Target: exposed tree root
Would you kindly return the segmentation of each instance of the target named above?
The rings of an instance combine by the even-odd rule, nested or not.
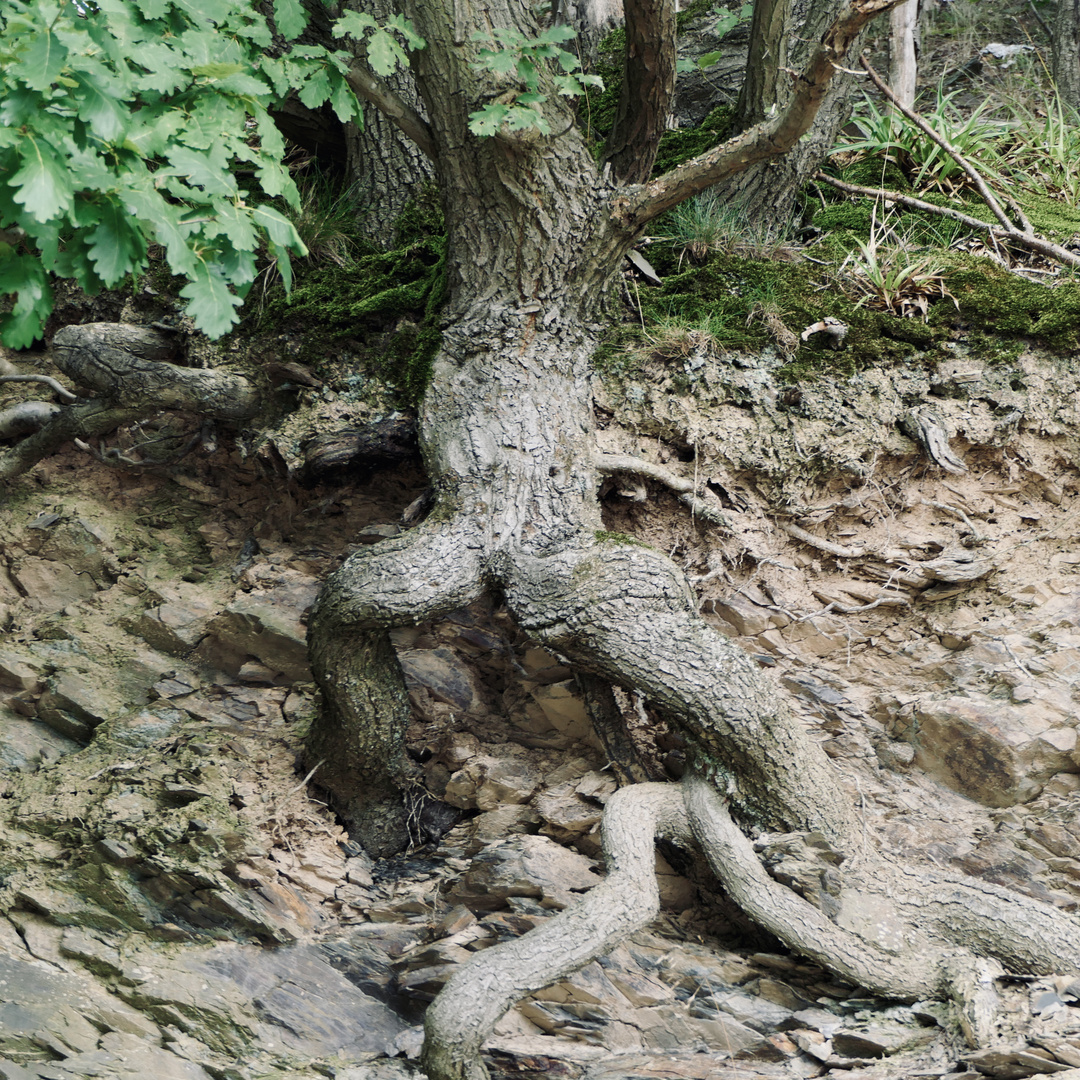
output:
[[[597,468],[603,473],[631,473],[654,479],[678,494],[680,500],[690,507],[693,514],[713,523],[730,528],[731,524],[716,504],[699,496],[693,482],[677,475],[662,466],[628,455],[600,454],[597,459]]]
[[[410,773],[404,752],[404,736],[411,712],[402,673],[386,631],[392,626],[411,625],[442,615],[475,599],[481,591],[479,563],[467,529],[455,533],[438,527],[424,526],[358,553],[324,583],[309,623],[309,645],[313,672],[325,702],[308,736],[307,751],[310,762],[326,759],[319,781],[332,792],[336,810],[365,848],[375,856],[391,855],[409,844],[408,819],[400,790]]]
[[[659,911],[659,895],[655,872],[654,838],[659,835],[685,844],[691,841],[679,786],[648,783],[621,789],[610,798],[605,811],[603,841],[609,875],[577,904],[545,922],[526,935],[483,951],[475,960],[458,969],[425,1014],[425,1041],[421,1065],[433,1080],[487,1080],[479,1049],[504,1013],[525,995],[554,983],[615,946],[628,935],[651,921]]]

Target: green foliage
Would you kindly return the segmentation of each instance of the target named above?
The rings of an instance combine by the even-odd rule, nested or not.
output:
[[[883,243],[873,234],[868,242],[857,240],[857,250],[851,252],[838,271],[843,285],[857,296],[857,305],[877,308],[902,317],[920,316],[925,321],[928,315],[930,299],[949,297],[958,306],[952,294],[946,289],[943,278],[944,268],[934,254],[916,254],[904,243]]]
[[[342,269],[351,265],[358,256],[369,251],[371,247],[358,233],[356,209],[347,191],[342,191],[332,176],[315,170],[296,178],[300,198],[298,206],[293,207],[283,203],[282,210],[306,248],[305,263],[311,265],[326,263]],[[273,258],[261,272],[263,297],[279,281],[289,289],[292,281],[291,265],[282,266],[279,260]],[[259,211],[272,209],[264,206]]]
[[[53,303],[49,276],[72,278],[89,295],[147,270],[151,244],[161,246],[171,272],[188,279],[181,293],[198,328],[213,337],[226,332],[237,320],[236,310],[256,278],[256,252],[264,245],[289,281],[289,256],[306,250],[294,226],[270,201],[298,207],[299,195],[284,163],[284,143],[267,110],[293,89],[309,107],[329,102],[341,120],[359,119],[356,101],[343,76],[351,56],[308,45],[272,55],[275,26],[251,0],[97,0],[91,5],[62,0],[6,0],[0,7],[0,290],[15,297],[10,311],[0,318],[0,337],[11,347],[25,347],[38,337]],[[295,39],[308,20],[300,0],[273,0],[278,38]]]
[[[425,48],[425,41],[416,31],[411,21],[397,13],[380,25],[371,15],[347,9],[335,23],[333,33],[335,37],[351,37],[358,41],[364,42],[368,61],[374,71],[382,77],[390,75],[400,66],[406,66],[408,61],[405,49],[417,50]],[[403,39],[404,45],[398,38]]]
[[[1053,93],[1041,108],[1027,107],[1020,99],[1009,102],[1014,127],[1003,153],[1014,180],[1026,187],[1049,195],[1074,208],[1080,201],[1080,170],[1076,169],[1080,156],[1080,112]]]
[[[603,82],[599,75],[582,73],[577,56],[560,47],[560,43],[576,37],[575,31],[565,24],[548,28],[532,39],[513,29],[495,28],[491,36],[477,32],[473,40],[490,42],[493,47],[483,47],[478,52],[475,68],[524,84],[524,91],[516,93],[510,100],[493,102],[470,114],[470,131],[479,136],[493,136],[504,126],[511,131],[535,129],[546,135],[550,133],[550,123],[540,107],[549,99],[540,86],[542,77],[558,95],[573,98],[583,96],[588,88],[603,90]],[[555,68],[548,66],[547,61],[554,61]]]
[[[784,223],[758,225],[749,222],[741,207],[726,200],[710,189],[674,207],[663,217],[656,230],[656,238],[668,242],[679,255],[679,267],[687,256],[694,262],[702,262],[710,252],[719,251],[770,259],[782,248],[790,233],[789,227]]]
[[[839,144],[833,153],[860,153],[898,164],[913,187],[968,183],[967,176],[957,162],[907,118],[888,109],[880,109],[868,96],[850,121],[860,131],[857,140]],[[933,109],[922,118],[967,159],[977,162],[981,173],[995,177],[1001,176],[1001,148],[1013,125],[1009,122],[994,120],[987,116],[989,98],[968,114],[961,112],[955,100],[960,91],[944,94],[939,89]]]

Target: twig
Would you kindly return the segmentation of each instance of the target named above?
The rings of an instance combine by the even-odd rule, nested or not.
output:
[[[1032,1],[1028,0],[1028,5],[1034,17],[1048,38],[1052,43],[1053,38],[1053,34],[1049,27],[1040,14]]]
[[[318,762],[315,766],[311,768],[304,778],[297,784],[287,792],[287,795],[291,795],[299,791],[306,786],[318,769],[325,763],[325,759]]]
[[[48,386],[64,401],[70,403],[78,401],[77,395],[66,389],[56,379],[44,375],[21,374],[17,375],[0,375],[0,383],[27,382],[37,382]]]
[[[820,172],[814,173],[814,179],[825,183],[847,194],[858,195],[895,202],[901,205],[957,220],[970,227],[987,232],[993,239],[1009,242],[1063,264],[1080,267],[1080,255],[1035,235],[1027,234],[1012,226],[1005,229],[951,208],[939,206],[899,192],[850,184]]]
[[[899,99],[874,69],[865,56],[860,56],[860,62],[875,85],[894,106],[898,110],[947,153],[967,174],[986,203],[1005,229],[1014,231],[1015,227],[1010,220],[980,174],[968,160],[961,155],[951,143],[935,130],[920,116],[904,104]]]
[[[820,610],[804,616],[799,617],[796,621],[801,622],[834,612],[847,615],[858,614],[866,612],[882,606],[899,606],[910,607],[911,603],[909,599],[902,597],[880,597],[876,600],[862,606],[846,606],[836,602],[832,602]]]
[[[1030,677],[1034,677],[1032,673],[1017,656],[1004,638],[996,634],[992,639],[1000,643],[1022,673]]]

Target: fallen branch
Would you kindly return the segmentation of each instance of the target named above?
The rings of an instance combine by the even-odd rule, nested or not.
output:
[[[655,480],[677,493],[681,501],[690,507],[692,512],[710,522],[730,528],[732,524],[721,511],[697,495],[693,482],[674,473],[659,465],[628,455],[600,454],[597,458],[597,469],[604,474],[621,473],[631,473]]]
[[[995,240],[1008,242],[1060,263],[1073,266],[1080,266],[1080,255],[1043,238],[1023,232],[1013,227],[1006,229],[949,207],[943,207],[903,193],[882,188],[874,188],[851,184],[818,171],[813,178],[847,194],[886,200],[904,206],[956,220],[974,229],[986,232]]]

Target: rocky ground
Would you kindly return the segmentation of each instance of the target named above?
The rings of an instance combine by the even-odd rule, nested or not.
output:
[[[294,417],[263,442],[221,431],[176,464],[152,464],[153,440],[180,437],[160,417],[114,441],[140,468],[72,447],[11,485],[0,531],[0,904],[0,1078],[378,1078],[411,1075],[424,1005],[470,954],[533,927],[599,879],[599,819],[615,783],[593,734],[572,671],[522,636],[500,608],[477,606],[394,636],[416,711],[409,738],[418,784],[414,850],[374,864],[346,836],[318,792],[318,768],[299,767],[303,734],[314,707],[303,625],[321,578],[355,546],[395,534],[424,485],[414,464],[348,473],[309,488],[295,481],[304,425]],[[604,449],[637,454],[693,480],[725,524],[705,523],[659,483],[613,484],[604,494],[608,527],[668,551],[694,578],[706,617],[760,660],[837,764],[875,842],[900,858],[925,857],[1075,911],[1080,903],[1080,766],[1075,698],[1080,666],[1078,366],[1029,351],[1012,364],[984,365],[959,341],[943,362],[787,387],[775,381],[776,359],[729,356],[702,342],[678,360],[650,358],[596,389]],[[502,1021],[488,1058],[496,1076],[653,1077],[1080,1077],[1080,985],[1074,974],[1006,982],[1000,1046],[970,1053],[944,1006],[871,1000],[784,951],[732,911],[691,858],[670,850],[656,855],[665,907],[662,919],[577,975],[526,1000]],[[642,759],[657,777],[679,775],[681,749],[640,699],[621,699]],[[966,471],[942,472],[896,426],[913,409],[934,415]],[[303,389],[307,430],[353,406],[355,387]],[[782,837],[760,836],[757,845],[778,879],[799,882],[799,850]]]

